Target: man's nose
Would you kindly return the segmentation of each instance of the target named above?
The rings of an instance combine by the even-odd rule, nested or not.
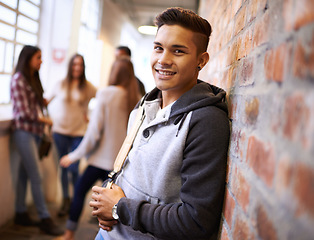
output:
[[[168,51],[164,51],[160,56],[158,60],[158,64],[163,65],[161,66],[166,65],[171,65],[172,63],[172,59],[171,55]]]

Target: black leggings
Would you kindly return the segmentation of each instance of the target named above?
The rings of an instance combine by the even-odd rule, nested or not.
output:
[[[87,193],[96,181],[101,179],[101,180],[105,181],[107,178],[110,171],[107,171],[96,167],[90,166],[88,166],[81,177],[79,178],[77,183],[76,184],[74,194],[74,198],[70,208],[70,214],[69,219],[74,222],[78,222],[80,216],[84,205],[85,198]]]

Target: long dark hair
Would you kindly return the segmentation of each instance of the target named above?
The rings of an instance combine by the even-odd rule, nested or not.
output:
[[[123,58],[119,58],[113,63],[110,74],[109,79],[109,85],[114,85],[123,87],[127,91],[128,105],[128,109],[129,113],[132,111],[136,104],[140,99],[141,96],[139,90],[137,81],[134,74],[134,70],[132,62],[130,60]]]
[[[40,48],[39,48],[35,46],[25,45],[21,51],[18,60],[14,73],[20,72],[25,78],[35,93],[41,107],[45,106],[44,105],[43,96],[43,88],[40,80],[39,73],[37,70],[33,72],[31,71],[30,62],[33,56],[39,51],[41,51]]]
[[[80,91],[83,91],[85,88],[87,84],[87,82],[85,72],[85,64],[84,57],[81,55],[77,53],[71,57],[71,58],[68,65],[68,68],[66,77],[63,82],[62,86],[66,88],[67,90],[67,99],[70,100],[71,100],[70,89],[71,91],[71,83],[73,79],[72,70],[75,58],[79,57],[82,59],[83,65],[83,70],[81,75],[79,78],[79,82],[78,87]]]

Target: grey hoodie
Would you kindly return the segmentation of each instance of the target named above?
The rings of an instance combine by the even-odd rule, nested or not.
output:
[[[155,89],[149,93],[144,104],[146,117],[137,135],[124,167],[116,182],[125,192],[126,198],[122,198],[118,204],[118,212],[120,223],[114,226],[112,231],[107,233],[101,229],[100,233],[105,239],[213,239],[217,237],[219,227],[224,196],[227,156],[230,132],[227,106],[225,102],[225,93],[222,89],[198,80],[198,84],[179,98],[171,107],[162,110],[162,114],[157,114],[161,101],[159,89]],[[136,113],[136,109],[131,113],[129,125],[131,125]]]

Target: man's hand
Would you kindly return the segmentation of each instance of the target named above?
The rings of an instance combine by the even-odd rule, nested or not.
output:
[[[105,230],[110,230],[113,225],[117,223],[117,221],[113,219],[112,214],[112,207],[119,202],[119,201],[122,197],[126,197],[123,191],[120,187],[115,184],[113,184],[111,189],[95,186],[92,189],[93,192],[92,197],[93,200],[89,203],[90,207],[93,207],[92,215],[98,217],[100,227],[104,229]]]
[[[99,227],[106,231],[111,231],[113,226],[119,222],[116,220],[105,221],[99,218],[98,219],[99,223]]]
[[[69,159],[68,155],[63,156],[60,160],[60,166],[64,167],[65,168],[66,168],[72,164],[72,162],[70,158]]]

